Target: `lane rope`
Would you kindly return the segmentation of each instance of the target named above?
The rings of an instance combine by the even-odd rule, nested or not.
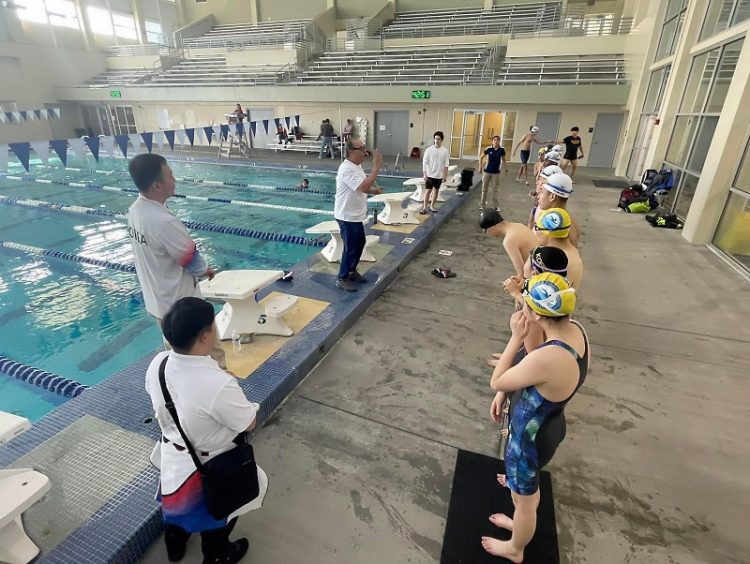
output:
[[[1,372],[15,379],[20,380],[68,398],[76,397],[90,387],[75,381],[28,365],[15,361],[1,354],[0,355],[0,372]]]
[[[9,241],[0,241],[0,247],[19,251],[27,254],[50,257],[80,263],[126,272],[136,273],[134,264],[126,264],[88,257],[80,255],[42,248]]]

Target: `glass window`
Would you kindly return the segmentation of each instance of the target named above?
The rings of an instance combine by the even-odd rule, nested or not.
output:
[[[716,116],[709,116],[701,118],[697,134],[694,142],[692,151],[686,168],[698,174],[701,173],[707,155],[710,149],[717,123],[719,118]]]
[[[652,72],[650,77],[643,109],[643,113],[658,113],[660,109],[661,104],[671,68],[671,65],[668,65]]]
[[[114,28],[114,32],[117,37],[128,39],[137,39],[137,34],[133,15],[112,13],[112,21]]]
[[[88,6],[86,9],[86,13],[90,28],[93,33],[101,35],[113,36],[114,34],[110,13],[105,9]]]
[[[665,16],[665,21],[675,16],[680,12],[685,9],[687,4],[687,0],[670,0],[667,9]]]
[[[695,116],[677,116],[671,140],[667,149],[666,160],[675,165],[680,167],[684,166],[690,146],[692,142],[697,123],[699,118]]]
[[[662,29],[655,60],[660,60],[668,56],[672,53],[672,45],[677,26],[677,19],[675,18],[664,24]]]
[[[15,0],[14,5],[17,7],[16,12],[19,19],[27,22],[42,23],[46,24],[48,21],[44,0]]]
[[[708,4],[708,8],[700,36],[700,40],[710,37],[726,29],[750,18],[750,0],[711,0]]]
[[[703,109],[705,101],[720,52],[720,48],[718,48],[694,57],[680,108],[680,112],[685,113],[700,113]]]
[[[709,97],[706,109],[706,113],[720,113],[724,103],[730,84],[742,47],[743,40],[741,39],[724,46],[719,64],[716,69],[714,82]]]
[[[732,20],[731,25],[735,25],[750,18],[750,0],[738,0],[734,14]]]
[[[156,43],[158,44],[163,43],[162,38],[162,28],[159,22],[149,20],[145,20],[145,26],[146,38],[149,43]]]
[[[749,141],[744,153],[743,158],[733,185],[737,189],[750,193],[750,141]]]
[[[683,181],[678,193],[675,206],[674,211],[678,216],[684,219],[687,215],[695,193],[699,179],[699,177],[686,172],[685,171]]]
[[[730,192],[721,218],[714,236],[714,244],[720,249],[750,269],[750,198],[741,194]]]
[[[79,29],[78,14],[74,3],[70,0],[45,0],[50,24],[55,26],[64,27],[72,29]]]

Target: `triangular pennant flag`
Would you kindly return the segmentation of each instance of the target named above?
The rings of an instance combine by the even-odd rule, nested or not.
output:
[[[291,130],[291,116],[287,116],[284,118],[287,128],[288,131]]]
[[[203,128],[208,144],[211,145],[211,143],[212,137],[214,132],[212,127],[208,126]]]
[[[245,133],[244,126],[245,125],[241,122],[237,124],[236,128],[236,132],[239,137],[244,137]]]
[[[162,131],[158,131],[153,133],[153,138],[157,145],[159,149],[159,151],[162,151],[165,139],[164,133]]]
[[[262,123],[266,134],[268,134],[269,128],[269,120],[265,119],[266,120],[262,120]]]
[[[300,115],[295,115],[294,118],[295,118],[296,126],[300,127]]]
[[[77,158],[81,160],[85,160],[84,145],[84,140],[80,138],[70,138],[66,141],[70,144],[70,146]]]
[[[224,140],[227,140],[228,135],[229,131],[229,125],[223,124],[220,127],[221,135]]]
[[[140,153],[140,146],[142,138],[141,135],[136,133],[137,134],[128,134],[128,138],[134,150],[134,154]]]
[[[21,119],[21,120],[26,121],[28,120],[27,113],[26,111],[19,111],[19,112]]]
[[[114,152],[115,138],[112,136],[105,136],[99,138],[100,146],[105,153],[110,156],[114,156]]]
[[[36,121],[37,119],[35,112],[35,111],[31,110],[33,111],[27,111],[26,114],[26,119],[29,121]]]
[[[55,117],[59,119],[61,116],[61,108],[57,107],[52,109]]]
[[[14,120],[18,123],[22,122],[21,121],[21,115],[19,111],[13,111],[12,113]]]
[[[36,119],[40,120],[43,119],[42,115],[42,111],[37,109],[38,110],[33,110],[33,112],[36,117]]]
[[[186,137],[184,131],[185,130],[180,129],[175,131],[177,140],[178,140],[180,144],[184,146],[185,145]]]
[[[54,117],[54,113],[52,109],[46,109],[47,118],[49,119],[53,119]]]
[[[171,149],[174,150],[175,136],[175,131],[173,130],[168,130],[163,132]]]
[[[19,143],[10,143],[8,144],[11,149],[27,171],[29,171],[30,142],[21,142]]]
[[[13,113],[11,112],[5,112],[4,114],[6,118],[7,123],[12,123],[13,121]]]
[[[203,129],[203,128],[198,127],[200,128],[194,128],[195,140],[199,145],[204,145],[205,143],[205,135]]]
[[[8,157],[8,144],[0,144],[0,171],[4,172],[7,171]]]
[[[62,140],[54,140],[50,141],[52,148],[62,162],[64,167],[67,165],[67,148],[68,142],[64,139]]]
[[[123,156],[127,158],[128,146],[128,134],[122,134],[120,135],[114,135],[114,139],[123,154]]]
[[[193,145],[194,147],[195,137],[195,129],[193,128],[186,128],[184,131],[187,138],[192,148]]]
[[[40,158],[44,164],[48,164],[49,150],[49,141],[31,141],[31,146],[38,158]]]
[[[0,124],[4,124],[8,122],[8,118],[6,116],[4,112],[0,112]]]
[[[97,162],[99,157],[99,153],[100,139],[94,136],[88,136],[84,141],[91,151],[92,154]]]
[[[277,132],[280,125],[280,119],[278,118],[274,118],[274,122],[276,127]]]
[[[257,124],[255,121],[251,121],[250,124],[250,129],[253,137],[255,137],[256,133]]]
[[[153,152],[152,151],[153,141],[153,132],[145,132],[141,134],[141,136],[144,142],[149,153]]]

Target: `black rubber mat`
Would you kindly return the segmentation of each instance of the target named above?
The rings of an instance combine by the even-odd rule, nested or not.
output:
[[[627,187],[630,185],[627,180],[614,180],[596,179],[592,181],[595,187],[600,188],[613,188],[622,189]]]
[[[490,536],[503,540],[510,539],[510,532],[496,527],[487,520],[492,513],[504,513],[512,517],[513,507],[510,491],[497,483],[496,474],[504,472],[503,462],[498,459],[467,451],[459,450],[456,464],[450,504],[444,536],[441,560],[442,564],[507,563],[507,559],[497,558],[486,553],[481,544],[481,536]],[[534,537],[524,552],[524,564],[559,564],[559,554],[550,474],[542,471],[540,479],[541,497],[537,515],[537,529]]]

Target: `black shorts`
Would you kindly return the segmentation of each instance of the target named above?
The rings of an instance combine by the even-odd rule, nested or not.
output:
[[[529,160],[530,156],[530,151],[526,150],[521,150],[520,153],[521,164],[527,164]]]
[[[426,181],[426,189],[439,189],[442,183],[442,179],[440,179],[428,177]]]
[[[575,154],[566,153],[563,158],[571,161],[578,160],[578,155],[577,153]]]

